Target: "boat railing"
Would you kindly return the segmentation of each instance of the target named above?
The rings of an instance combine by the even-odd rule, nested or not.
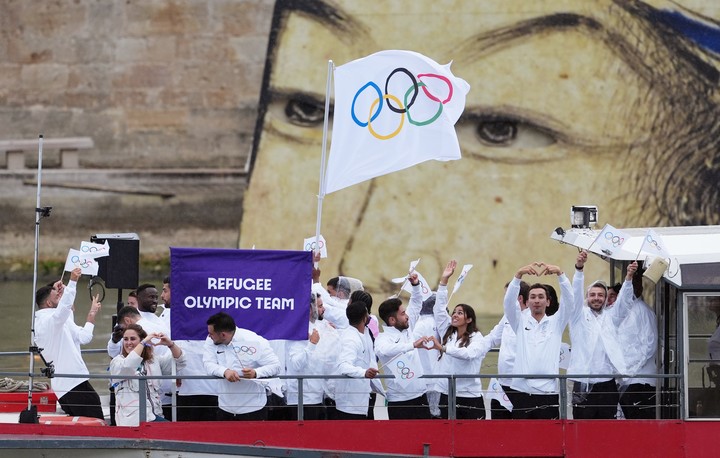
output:
[[[494,378],[513,379],[554,379],[558,381],[558,392],[549,394],[558,394],[559,419],[568,419],[568,379],[618,379],[622,378],[667,379],[681,379],[681,374],[636,374],[632,375],[622,374],[425,374],[420,377],[426,379],[448,379],[448,419],[453,420],[457,419],[457,381],[463,379],[490,379]],[[193,379],[222,380],[218,377],[207,375],[125,375],[120,376],[107,374],[71,374],[55,373],[52,377],[61,378],[78,378],[116,380],[138,380],[138,391],[147,394],[139,397],[138,409],[140,422],[146,422],[148,380],[180,379],[185,380]],[[315,379],[330,380],[335,379],[347,379],[347,376],[331,374],[323,375],[296,374],[292,375],[279,375],[265,380],[275,379],[286,380],[293,379],[298,381],[297,387],[298,391],[297,417],[300,422],[304,419],[303,410],[303,381]],[[0,377],[31,377],[35,379],[47,378],[41,374],[30,374],[26,372],[0,372]],[[665,405],[655,402],[656,418],[660,418],[659,411],[662,407],[679,407],[675,405]],[[394,379],[394,374],[378,374],[375,378],[384,379]],[[1,357],[9,352],[1,352]],[[660,395],[655,398],[660,399]],[[657,389],[659,394],[659,385]]]

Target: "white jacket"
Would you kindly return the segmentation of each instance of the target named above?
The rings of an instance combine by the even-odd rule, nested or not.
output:
[[[649,305],[640,298],[634,298],[632,294],[632,282],[625,282],[616,303],[621,300],[621,295],[629,301],[628,305],[629,313],[619,327],[619,336],[627,367],[626,373],[630,375],[641,374],[657,374],[656,360],[657,348],[657,326],[656,315]],[[653,386],[657,385],[658,379],[644,377],[619,379],[618,381],[621,386],[632,384],[647,384]],[[629,294],[623,295],[623,289],[627,289]]]
[[[479,331],[470,335],[470,344],[466,347],[460,347],[457,331],[451,335],[445,345],[446,351],[440,359],[437,373],[443,374],[474,375],[479,374],[484,357],[491,348],[489,340],[485,339]],[[447,286],[440,285],[436,294],[436,300],[434,311],[442,312],[442,317],[436,320],[439,335],[444,336],[451,323],[451,318],[447,311],[448,297]],[[458,378],[456,382],[456,393],[458,397],[470,398],[482,396],[483,392],[481,378]],[[437,390],[444,394],[448,395],[448,380],[440,377],[436,382]]]
[[[597,374],[626,373],[627,369],[618,334],[618,328],[627,315],[627,306],[623,305],[619,295],[615,307],[602,309],[601,313],[597,314],[588,306],[584,299],[584,275],[582,271],[576,271],[573,281],[574,295],[576,303],[573,315],[570,320],[570,333],[572,345],[572,357],[567,371],[568,375],[579,374]],[[570,377],[570,380],[592,384],[612,380],[612,377],[602,377],[586,378]]]
[[[385,395],[378,379],[365,379],[365,373],[368,368],[377,368],[376,357],[368,328],[363,335],[354,327],[350,326],[341,331],[340,340],[342,347],[337,361],[336,373],[350,377],[336,380],[335,394],[336,408],[342,412],[361,415],[366,415],[369,407],[369,395],[372,390]]]
[[[121,354],[117,356],[111,361],[110,368],[111,374],[120,376],[125,375],[171,375],[173,358],[171,353],[160,356],[154,355],[153,360],[143,361],[141,356],[132,350],[126,357]],[[137,426],[139,422],[139,379],[121,379],[113,378],[116,401],[116,422],[118,426]],[[162,388],[161,379],[147,379],[146,421],[154,421],[157,416],[162,416],[162,406],[161,402]],[[178,368],[183,368],[185,364],[185,353],[175,360]]]
[[[517,299],[520,288],[520,280],[514,277],[507,288],[504,303],[505,314],[516,335],[516,355],[513,374],[539,374],[554,375],[559,374],[559,356],[563,332],[574,309],[573,290],[567,275],[563,274],[558,277],[561,292],[559,310],[552,316],[545,315],[539,323],[532,315],[530,307],[521,311]],[[538,394],[550,394],[559,392],[557,379],[528,379],[514,378],[510,386],[514,389],[525,393]]]
[[[258,379],[271,377],[280,374],[280,361],[271,348],[267,340],[252,331],[237,328],[229,345],[221,344],[216,346],[209,336],[204,343],[203,363],[207,374],[222,378],[218,394],[218,404],[220,409],[233,414],[243,414],[257,411],[263,408],[267,402],[267,395],[263,381]],[[256,372],[256,379],[243,379],[237,382],[230,382],[224,379],[224,374],[227,369],[235,370],[242,376],[242,368],[253,368]]]
[[[76,294],[76,281],[69,281],[56,308],[44,308],[35,312],[35,341],[38,347],[43,349],[42,354],[47,362],[52,362],[56,373],[61,374],[89,374],[86,364],[82,358],[80,344],[89,343],[88,336],[92,337],[94,327],[92,323],[86,322],[84,327],[77,326],[74,322],[72,308]],[[53,377],[50,382],[58,398],[63,396],[78,385],[89,379],[85,377],[73,378]]]

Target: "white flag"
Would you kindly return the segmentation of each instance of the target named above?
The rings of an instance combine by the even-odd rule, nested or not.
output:
[[[416,271],[417,275],[418,275],[418,279],[423,301],[429,298],[433,293],[426,280],[420,273]],[[408,291],[406,292],[412,293],[413,286],[408,282],[404,284],[403,290]]]
[[[405,387],[415,380],[418,379],[424,375],[423,367],[417,354],[418,349],[413,349],[413,350],[405,353],[388,362],[387,366],[395,377],[397,383]]]
[[[472,269],[473,265],[472,264],[468,264],[463,266],[462,270],[454,285],[451,295],[455,293],[460,287],[464,281],[470,269]]]
[[[643,241],[640,251],[665,259],[670,258],[670,255],[666,249],[664,242],[660,236],[652,229],[648,229],[647,233]]]
[[[425,56],[411,51],[389,50],[379,52],[337,67],[334,74],[335,100],[330,154],[325,177],[326,183],[324,190],[325,194],[383,175],[404,169],[429,160],[447,161],[461,159],[461,154],[454,126],[464,110],[466,95],[470,88],[467,82],[452,75],[450,64],[441,65]]]
[[[567,370],[569,366],[571,359],[571,348],[569,344],[562,342],[560,347],[559,364],[560,369]]]
[[[66,261],[64,268],[65,271],[71,271],[77,267],[81,267],[81,273],[83,274],[95,276],[98,272],[98,264],[96,260],[92,258],[89,254],[85,254],[78,250],[70,249]]]
[[[497,379],[493,377],[489,382],[489,390],[487,391],[487,395],[489,400],[496,399],[504,407],[508,410],[512,412],[513,405],[507,396],[502,387]]]
[[[607,223],[593,243],[598,245],[603,253],[608,256],[612,255],[615,251],[619,250],[628,239],[629,237],[623,232]]]
[[[96,258],[109,256],[110,250],[109,242],[106,240],[104,244],[99,244],[91,242],[83,241],[81,243],[80,250],[83,256],[95,259]]]
[[[305,238],[303,244],[303,251],[315,251],[317,246],[319,249],[321,258],[326,258],[328,257],[326,241],[322,235],[319,235],[318,242],[316,245],[316,237],[314,236],[309,238]]]

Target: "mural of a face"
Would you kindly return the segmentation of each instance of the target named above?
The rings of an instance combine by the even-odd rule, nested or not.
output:
[[[716,211],[720,186],[720,77],[717,50],[698,42],[677,24],[689,17],[689,27],[717,34],[718,25],[672,3],[619,0],[530,2],[524,0],[359,2],[355,1],[309,2],[280,0],[276,6],[254,148],[250,186],[245,196],[239,243],[241,248],[299,249],[303,239],[315,233],[324,103],[328,58],[339,65],[384,49],[411,49],[442,63],[453,61],[453,73],[471,84],[463,117],[456,126],[463,155],[462,160],[442,163],[432,161],[330,194],[324,199],[322,230],[331,256],[321,264],[325,275],[357,276],[371,291],[396,292],[389,279],[404,274],[411,259],[423,258],[418,268],[433,286],[448,259],[475,266],[454,300],[464,300],[483,313],[499,313],[503,286],[520,266],[539,259],[572,269],[573,256],[548,238],[555,227],[568,227],[571,205],[592,204],[599,206],[600,226],[633,227],[660,225],[718,224],[720,216]],[[605,262],[588,263],[592,279],[607,275]]]

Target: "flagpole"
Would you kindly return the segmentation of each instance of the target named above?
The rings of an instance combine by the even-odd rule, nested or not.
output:
[[[323,200],[325,195],[326,183],[326,162],[327,140],[329,118],[330,96],[330,92],[334,65],[332,60],[328,60],[328,70],[326,86],[326,94],[324,118],[323,128],[322,147],[319,182],[319,187],[317,213],[315,241],[315,250],[319,253],[319,241],[321,226],[321,220]],[[318,268],[317,261],[314,266]]]

